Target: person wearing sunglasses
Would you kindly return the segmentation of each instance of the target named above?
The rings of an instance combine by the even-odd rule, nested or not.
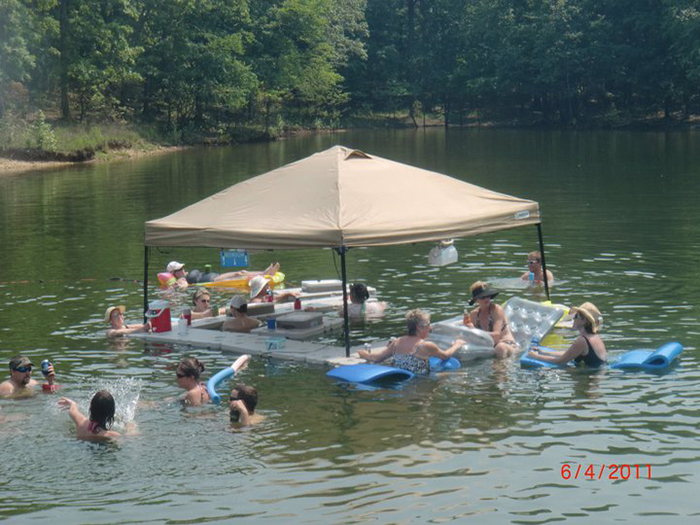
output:
[[[491,287],[486,283],[479,280],[470,286],[471,299],[469,301],[469,305],[475,304],[479,305],[471,311],[466,319],[465,326],[486,331],[491,337],[494,343],[494,351],[496,360],[510,357],[521,349],[515,340],[510,330],[504,309],[492,300],[501,292]]]
[[[0,383],[0,397],[23,397],[32,395],[38,382],[31,378],[33,365],[30,359],[25,356],[15,356],[9,361],[10,379]],[[46,391],[54,391],[52,387],[54,384],[55,373],[52,365],[50,365],[47,371],[47,382],[50,388],[45,388]]]
[[[405,317],[407,329],[407,334],[392,341],[376,354],[366,350],[359,350],[358,356],[368,361],[375,363],[381,362],[391,357],[393,358],[392,366],[406,370],[416,374],[426,374],[430,372],[429,357],[437,357],[442,360],[448,359],[465,344],[464,340],[456,339],[448,350],[443,350],[434,343],[426,340],[431,330],[430,316],[425,312],[419,309],[415,309],[408,312]]]
[[[598,368],[607,362],[607,353],[605,345],[599,333],[602,322],[602,315],[596,306],[589,302],[585,302],[578,307],[571,310],[574,315],[573,322],[573,328],[579,332],[579,336],[566,351],[554,351],[542,352],[538,346],[530,349],[529,356],[539,360],[555,364],[564,365],[570,361],[574,361],[576,365],[582,365],[593,368]]]
[[[180,400],[185,404],[191,406],[199,406],[210,402],[210,398],[205,384],[199,381],[201,374],[205,370],[205,366],[198,359],[191,357],[186,357],[181,359],[176,370],[176,380],[179,387],[186,391]]]
[[[226,308],[220,308],[217,309],[211,305],[211,294],[205,287],[199,287],[192,296],[192,300],[194,307],[192,311],[192,320],[210,317],[213,317],[226,314]]]
[[[521,275],[521,280],[527,281],[531,280],[533,284],[542,284],[544,281],[544,276],[542,264],[542,257],[540,251],[533,251],[528,254],[528,271]],[[548,285],[552,285],[554,281],[554,277],[551,271],[548,268],[547,275]]]
[[[240,384],[230,391],[229,409],[231,422],[238,423],[242,426],[247,426],[261,422],[265,417],[254,412],[258,402],[258,394],[256,389],[250,385]]]
[[[150,331],[151,326],[149,321],[143,324],[133,325],[127,325],[124,320],[125,306],[120,305],[118,306],[110,306],[105,313],[104,321],[110,324],[110,327],[107,331],[107,337],[112,338],[121,337],[133,333]]]

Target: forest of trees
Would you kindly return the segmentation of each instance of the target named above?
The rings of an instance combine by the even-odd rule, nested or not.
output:
[[[317,128],[337,126],[354,117],[411,116],[417,124],[426,112],[449,126],[489,120],[504,123],[602,127],[654,117],[685,121],[696,111],[700,89],[700,2],[696,0],[0,0],[0,119],[28,119],[40,109],[55,122],[138,122],[155,124],[164,129],[205,129],[224,134],[230,129],[252,127],[267,131],[295,127]]]

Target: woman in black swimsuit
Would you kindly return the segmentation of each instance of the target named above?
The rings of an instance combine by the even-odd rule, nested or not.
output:
[[[579,366],[582,362],[585,366],[597,368],[606,363],[607,359],[607,353],[605,345],[599,334],[602,317],[597,307],[588,301],[577,308],[571,309],[574,314],[573,328],[578,330],[580,335],[566,351],[560,352],[549,352],[545,354],[539,353],[538,347],[532,349],[529,353],[530,357],[556,364],[565,364],[572,360]]]
[[[472,297],[468,304],[472,305],[476,302],[479,306],[472,310],[466,320],[466,326],[487,331],[493,340],[495,357],[499,359],[510,357],[520,349],[511,332],[503,308],[491,300],[500,293],[496,289],[489,287],[488,283],[477,281],[471,285],[470,290]]]

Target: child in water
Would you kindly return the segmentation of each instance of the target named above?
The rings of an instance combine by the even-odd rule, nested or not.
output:
[[[101,390],[94,395],[90,403],[89,418],[83,415],[79,410],[76,402],[70,399],[63,397],[58,402],[61,407],[68,410],[69,415],[76,425],[77,435],[77,439],[92,441],[104,441],[115,437],[119,437],[121,434],[110,429],[114,420],[115,410],[115,402],[113,397],[107,390]]]

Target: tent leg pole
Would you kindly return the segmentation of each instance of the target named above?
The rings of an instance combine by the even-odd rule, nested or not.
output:
[[[143,286],[144,308],[144,323],[148,321],[145,315],[149,308],[148,303],[148,285],[149,263],[149,246],[145,245],[144,248],[144,275]]]
[[[550,296],[548,279],[547,275],[547,271],[543,238],[542,234],[541,223],[539,223],[535,226],[537,226],[538,235],[540,252],[542,258],[543,278],[547,300],[551,300]]]
[[[344,327],[345,349],[346,358],[350,356],[350,346],[349,323],[347,288],[346,261],[345,255],[347,251],[346,247],[342,246],[336,250],[340,254],[341,260],[342,287],[343,295],[343,305]]]

